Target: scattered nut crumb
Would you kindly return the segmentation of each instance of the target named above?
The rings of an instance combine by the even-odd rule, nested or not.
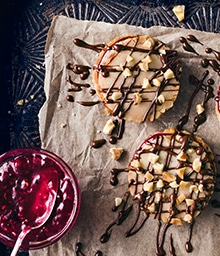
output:
[[[118,160],[121,156],[123,152],[123,148],[111,148],[109,152],[112,154],[112,159],[114,160]]]
[[[185,5],[177,5],[175,6],[174,6],[172,10],[176,16],[177,18],[180,22],[184,20],[185,16]]]
[[[106,123],[103,129],[103,133],[107,135],[110,135],[115,127],[115,125],[112,119],[109,119]]]
[[[24,105],[24,99],[19,100],[17,101],[17,105],[21,106]]]
[[[204,112],[205,110],[204,106],[202,105],[204,104],[197,104],[196,107],[196,111],[198,115]]]
[[[115,206],[117,207],[121,205],[123,200],[122,198],[118,197],[116,197],[115,200]]]
[[[64,128],[68,125],[66,123],[62,123],[60,124],[61,128]]]

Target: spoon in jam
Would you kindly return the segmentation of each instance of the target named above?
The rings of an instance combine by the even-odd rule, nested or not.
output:
[[[59,181],[58,177],[58,173],[56,169],[52,169],[46,168],[47,169],[35,171],[31,176],[30,179],[21,181],[21,186],[17,189],[15,201],[15,205],[19,205],[18,209],[19,209],[18,215],[22,223],[22,230],[18,236],[16,242],[10,256],[16,256],[17,253],[22,243],[25,238],[33,229],[37,229],[44,225],[50,216],[54,208],[55,203],[58,190]]]

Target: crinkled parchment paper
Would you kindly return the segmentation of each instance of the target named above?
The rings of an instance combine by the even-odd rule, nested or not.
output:
[[[122,172],[119,177],[119,184],[114,187],[110,185],[110,169],[115,168],[125,168],[128,164],[134,151],[147,136],[156,131],[176,126],[180,117],[185,113],[190,95],[195,87],[188,82],[189,75],[193,74],[200,80],[205,70],[200,64],[202,57],[183,50],[178,37],[192,34],[198,38],[205,46],[193,43],[196,50],[202,55],[207,56],[204,50],[206,46],[219,50],[220,35],[183,29],[159,27],[144,28],[131,26],[123,24],[111,24],[89,21],[81,21],[61,16],[56,16],[53,21],[48,34],[46,49],[46,69],[45,88],[47,99],[40,113],[40,128],[42,143],[42,147],[56,153],[66,161],[74,171],[78,179],[81,189],[82,201],[80,214],[74,227],[62,240],[47,248],[30,252],[32,256],[74,255],[76,242],[82,242],[85,255],[95,255],[97,250],[101,250],[104,255],[124,255],[129,256],[140,255],[155,255],[157,221],[149,219],[144,226],[136,235],[126,238],[124,233],[133,225],[135,218],[135,206],[133,212],[121,226],[114,226],[110,240],[105,244],[101,244],[99,240],[108,225],[117,217],[117,213],[111,211],[115,197],[122,197],[127,190],[127,174]],[[80,92],[74,92],[75,103],[66,100],[68,86],[67,79],[70,74],[75,82],[83,83],[79,77],[65,68],[68,63],[87,65],[92,67],[97,57],[97,52],[77,47],[73,43],[73,38],[79,38],[91,44],[107,42],[120,35],[125,35],[129,33],[152,35],[167,43],[171,48],[178,50],[183,66],[183,76],[181,80],[181,89],[174,107],[153,123],[141,124],[126,122],[123,137],[115,146],[124,148],[124,154],[119,161],[112,160],[108,150],[113,146],[109,143],[98,149],[91,148],[91,142],[96,139],[109,138],[101,132],[106,122],[110,117],[105,114],[103,105],[99,104],[91,107],[82,106],[76,101],[93,101],[98,100],[97,95],[91,96],[89,88],[85,88]],[[177,255],[209,255],[216,256],[220,254],[218,250],[220,219],[214,214],[219,211],[209,206],[196,220],[193,231],[192,244],[195,250],[190,254],[186,253],[184,246],[188,236],[188,224],[182,227],[172,226],[168,231],[164,247],[169,255],[168,241],[171,233],[173,234],[174,244]],[[220,126],[215,113],[215,102],[213,98],[207,104],[207,121],[199,127],[197,134],[203,137],[217,155],[220,141],[218,131]],[[204,93],[200,92],[197,96],[192,108],[189,122],[184,128],[192,131],[193,120],[196,114],[195,105],[202,102]],[[219,83],[218,75],[210,68],[209,78],[215,79],[215,91]],[[86,81],[93,89],[92,75]]]

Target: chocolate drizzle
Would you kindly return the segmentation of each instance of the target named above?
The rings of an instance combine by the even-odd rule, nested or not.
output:
[[[149,102],[149,106],[141,121],[142,123],[150,118],[152,122],[156,117],[156,112],[158,103],[157,98],[164,91],[178,91],[179,87],[179,83],[170,84],[170,81],[163,77],[163,72],[170,68],[174,72],[176,80],[179,80],[181,70],[181,66],[177,56],[177,51],[166,50],[166,54],[160,53],[160,50],[165,44],[156,41],[153,48],[149,50],[142,48],[136,46],[139,40],[139,36],[128,36],[126,39],[128,44],[120,44],[117,40],[112,46],[108,46],[103,49],[102,57],[94,68],[96,72],[97,77],[101,76],[108,77],[110,72],[118,73],[115,77],[111,85],[107,87],[103,86],[104,81],[100,87],[100,93],[103,94],[104,99],[104,103],[108,105],[108,106],[113,105],[111,108],[111,112],[113,116],[117,116],[121,119],[124,118],[127,113],[135,103],[135,98],[131,96],[135,92],[144,95],[155,95],[152,100],[145,96],[142,98],[142,102]],[[129,51],[128,55],[131,56],[133,52],[147,53],[143,58],[151,55],[152,54],[160,56],[162,67],[158,69],[148,69],[155,74],[149,79],[150,84],[156,78],[162,80],[160,87],[153,86],[152,89],[144,89],[141,85],[137,84],[138,79],[142,71],[139,66],[140,61],[130,67],[126,61],[122,68],[116,65],[103,65],[105,55],[114,50],[117,52],[111,59],[109,63],[124,51]],[[117,100],[112,100],[112,96],[114,92],[120,92],[123,96]],[[127,77],[123,75],[123,70],[129,69],[132,75]],[[131,40],[135,40],[133,46],[128,45]],[[168,86],[172,86],[172,89]]]
[[[85,255],[82,251],[82,243],[81,242],[77,242],[75,246],[75,248],[76,256],[85,256]]]
[[[113,226],[118,225],[118,226],[122,224],[127,218],[131,212],[133,205],[127,207],[128,200],[130,196],[130,193],[127,193],[125,194],[126,198],[123,203],[123,205],[121,211],[119,211],[117,218],[106,228],[105,233],[101,236],[100,241],[102,243],[107,243],[110,238],[112,231]]]
[[[213,53],[217,60],[220,60],[220,52],[208,47],[205,49],[206,53],[211,54],[209,53]]]
[[[185,246],[186,251],[189,253],[193,251],[193,247],[191,243],[192,235],[193,228],[194,224],[194,220],[190,225],[189,232],[188,240],[186,241]]]
[[[208,70],[206,70],[203,75],[201,80],[197,79],[195,76],[191,75],[189,79],[190,83],[194,85],[195,87],[195,89],[190,98],[187,109],[186,113],[179,121],[177,127],[178,130],[182,130],[184,125],[188,122],[189,116],[193,101],[200,90],[204,92],[204,99],[202,103],[202,106],[205,107],[205,105],[208,101],[209,99],[214,97],[212,85],[214,81],[210,79],[208,80],[208,84],[205,85],[204,82],[207,77],[209,73]],[[196,132],[199,126],[200,125],[206,121],[206,117],[205,110],[204,112],[197,114],[194,120],[193,132]]]
[[[206,46],[205,51],[207,54],[213,54],[215,58],[206,58],[206,57],[201,60],[201,63],[202,67],[207,68],[209,65],[219,76],[220,74],[220,65],[218,61],[220,61],[220,52],[209,47],[207,47]],[[200,44],[202,47],[203,45],[195,36],[190,34],[190,35],[187,36],[187,38],[183,37],[180,37],[179,39],[181,43],[184,50],[189,52],[197,54],[198,56],[201,55],[197,52],[195,50],[188,42],[187,40]]]
[[[89,106],[93,106],[98,104],[101,102],[98,100],[96,101],[77,101],[78,104],[89,107]]]
[[[68,89],[68,92],[75,92],[80,91],[82,90],[82,86],[83,87],[89,88],[91,86],[87,83],[83,84],[74,82],[71,77],[70,75],[67,81],[68,82],[74,87]]]
[[[76,64],[74,65],[70,63],[69,63],[66,68],[73,71],[76,74],[80,75],[80,78],[83,80],[87,79],[89,77],[90,73],[90,71],[91,67],[87,66],[81,65]]]
[[[170,225],[171,224],[167,223],[163,224],[163,228],[161,232],[161,229],[162,225],[161,221],[158,221],[158,229],[157,234],[156,238],[157,236],[156,249],[156,255],[159,256],[165,256],[166,254],[166,253],[163,247],[164,247],[165,237],[167,230]]]
[[[208,66],[212,67],[213,70],[219,75],[220,75],[220,64],[214,59],[209,59],[205,58],[203,59],[202,59],[201,63],[202,67],[207,68]]]
[[[112,186],[116,186],[117,185],[119,181],[118,180],[118,176],[120,173],[125,171],[125,169],[121,169],[113,168],[111,171],[110,183]]]
[[[148,219],[149,218],[149,214],[145,214],[145,216],[141,221],[139,225],[136,229],[134,229],[138,223],[140,217],[141,209],[139,205],[139,208],[137,216],[135,221],[131,228],[126,232],[126,237],[129,237],[134,235],[143,227],[145,223]]]
[[[190,34],[188,36],[187,34],[187,39],[192,42],[198,43],[202,45],[203,47],[203,43],[200,42],[194,35]]]
[[[99,148],[103,146],[106,142],[106,140],[104,139],[100,139],[98,140],[94,140],[92,143],[92,147],[95,148]]]
[[[194,219],[194,212],[203,210],[206,206],[213,193],[215,180],[215,161],[210,155],[209,149],[192,133],[188,133],[176,130],[169,133],[169,131],[154,134],[147,139],[145,141],[136,152],[134,155],[130,165],[128,168],[130,175],[129,186],[135,201],[139,202],[139,209],[144,211],[147,219],[150,213],[158,220],[158,227],[156,243],[156,254],[159,256],[167,255],[164,248],[164,242],[167,230],[172,223],[172,219],[179,215],[177,214],[188,214],[192,217],[192,221],[190,224],[190,228],[189,237],[186,242],[185,246],[186,252],[191,252],[193,248],[191,242]],[[198,156],[205,156],[203,160],[202,167],[199,174],[192,170],[190,171],[181,178],[177,177],[176,182],[180,184],[183,179],[185,183],[186,181],[193,185],[199,184],[203,184],[206,194],[203,198],[198,194],[190,195],[194,202],[191,206],[185,206],[185,208],[177,208],[176,203],[179,191],[179,185],[176,188],[171,188],[169,184],[165,181],[164,187],[159,189],[159,188],[149,192],[144,189],[144,185],[147,180],[139,177],[140,173],[146,174],[148,171],[155,177],[156,181],[152,181],[156,184],[158,179],[162,174],[155,173],[153,165],[149,161],[149,165],[145,164],[147,167],[143,169],[139,167],[140,168],[133,167],[132,162],[135,160],[145,159],[144,154],[152,153],[159,154],[162,150],[166,156],[164,154],[163,166],[164,164],[163,173],[185,167],[190,168],[191,164],[187,161],[177,161],[176,165],[171,164],[171,158],[177,156],[179,150],[185,152],[192,149],[195,151]],[[163,192],[170,188],[169,196],[167,199],[163,199]],[[167,223],[163,224],[163,229],[162,226],[161,219],[164,213],[167,217]],[[170,144],[164,144],[164,140],[168,137],[170,138]],[[164,210],[163,206],[164,203],[169,203],[169,208]],[[155,204],[154,210],[150,210],[152,204]],[[178,136],[180,138],[178,143],[175,141]],[[211,168],[204,168],[209,163]],[[173,247],[172,254],[175,255],[175,251]],[[155,201],[156,196],[157,200]]]
[[[98,52],[98,53],[102,51],[102,50],[105,46],[105,44],[95,44],[93,45],[89,44],[84,41],[80,39],[77,38],[73,40],[74,44],[80,47],[92,50]]]
[[[169,243],[169,251],[171,256],[176,256],[175,248],[173,244],[173,238],[171,233]]]
[[[75,246],[75,252],[76,254],[74,255],[79,256],[85,256],[85,255],[82,251],[82,243],[81,242],[77,242]],[[103,254],[99,249],[95,254],[95,256],[102,256]]]
[[[186,38],[181,36],[179,39],[181,43],[184,50],[195,54],[198,55],[199,55],[193,47],[188,43]]]

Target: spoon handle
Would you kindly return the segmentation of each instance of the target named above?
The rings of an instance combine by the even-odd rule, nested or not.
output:
[[[28,226],[24,228],[20,233],[17,239],[13,249],[10,255],[11,256],[16,256],[17,253],[23,241],[27,234],[31,231],[31,227],[29,226]]]

